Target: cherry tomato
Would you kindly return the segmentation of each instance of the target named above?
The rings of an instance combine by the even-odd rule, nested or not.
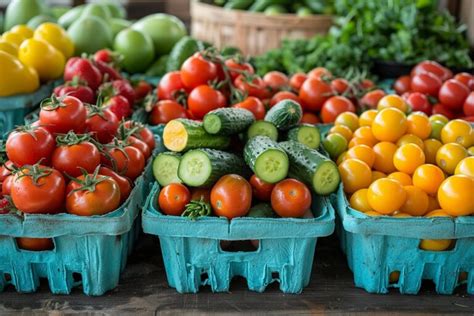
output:
[[[365,90],[367,90],[371,89],[375,87],[375,83],[372,80],[368,79],[363,79],[360,83],[360,87]]]
[[[164,187],[160,192],[158,199],[160,209],[163,213],[168,215],[179,216],[183,213],[185,209],[187,204],[191,201],[191,194],[188,188],[182,184],[177,183],[173,183]]]
[[[262,180],[255,175],[251,175],[253,176],[250,179],[250,183],[252,187],[254,196],[261,201],[270,201],[272,191],[275,185],[270,183],[268,183]]]
[[[62,211],[66,188],[65,180],[59,171],[42,165],[34,164],[36,165],[23,167],[20,172],[15,174],[12,181],[11,194],[12,200],[17,209],[24,213],[56,213]]]
[[[223,94],[218,90],[216,90],[209,86],[206,85],[202,85],[192,90],[188,97],[188,106],[195,118],[199,120],[203,118],[205,114],[209,112],[218,108],[225,107],[227,102]]]
[[[470,93],[469,89],[462,83],[453,79],[447,80],[449,81],[444,82],[439,91],[439,101],[447,107],[452,110],[457,111],[461,110],[465,101]]]
[[[247,97],[245,100],[239,103],[233,105],[232,107],[246,109],[253,113],[253,116],[254,114],[256,120],[263,120],[266,112],[265,107],[262,102],[258,98],[254,97]]]
[[[218,74],[217,68],[215,64],[207,60],[198,53],[197,53],[190,57],[182,64],[181,69],[181,78],[183,85],[189,89],[193,89],[201,85],[207,85],[211,81],[217,78]]]
[[[119,174],[127,177],[132,180],[135,180],[142,172],[145,166],[145,160],[144,156],[142,152],[136,148],[132,146],[126,146],[123,148],[111,148],[108,152],[111,159],[105,158],[104,163],[108,166],[113,167]]]
[[[365,108],[376,109],[379,102],[382,98],[386,96],[386,93],[381,89],[377,89],[366,93],[359,101],[359,105],[363,108]]]
[[[405,93],[410,91],[411,87],[411,78],[409,75],[405,75],[398,78],[395,82],[393,87],[397,94],[401,95]]]
[[[304,112],[302,118],[300,122],[302,125],[303,123],[310,124],[316,124],[320,123],[320,121],[317,115],[314,114],[309,112]]]
[[[270,103],[270,107],[272,107],[276,104],[283,100],[287,100],[288,99],[293,100],[298,103],[300,104],[301,102],[298,96],[295,94],[291,92],[285,91],[282,91],[278,92],[271,98]]]
[[[474,91],[469,94],[464,103],[463,108],[464,115],[469,116],[474,116]]]
[[[86,121],[86,131],[91,133],[94,138],[98,141],[103,144],[107,144],[113,139],[117,132],[119,124],[119,121],[117,117],[113,112],[106,108],[100,107],[94,107],[89,109],[88,117]]]
[[[143,80],[139,80],[136,84],[133,85],[134,93],[137,100],[143,100],[147,95],[151,93],[153,88],[152,87],[149,83]]]
[[[311,192],[306,185],[299,181],[294,179],[286,179],[276,184],[271,194],[271,205],[274,211],[281,217],[301,217],[310,209],[312,200]]]
[[[145,160],[147,160],[151,155],[151,150],[147,144],[142,140],[134,136],[129,136],[127,139],[127,143],[128,141],[129,145],[134,147],[140,150],[144,156]]]
[[[210,203],[210,190],[205,188],[193,188],[192,191],[191,200],[194,201],[204,201],[208,203]]]
[[[321,109],[325,101],[329,99],[334,93],[332,87],[327,83],[319,79],[309,77],[303,84],[300,90],[299,94],[302,104],[304,110],[317,112]]]
[[[332,88],[336,93],[341,95],[347,92],[349,88],[349,83],[346,79],[342,78],[337,78],[331,81],[331,86]]]
[[[107,100],[104,105],[112,112],[114,113],[119,120],[121,120],[124,118],[129,117],[132,113],[132,108],[130,102],[124,96],[120,95],[115,95],[108,99]]]
[[[185,108],[177,102],[170,100],[163,100],[154,105],[150,114],[150,122],[152,125],[165,124],[174,119],[181,118],[187,118],[187,112]]]
[[[251,206],[252,196],[252,186],[242,177],[235,174],[229,174],[220,178],[216,184],[212,188],[210,197],[213,210],[216,215],[225,217],[229,219],[245,216],[248,212]]]
[[[11,195],[11,190],[14,178],[14,176],[12,175],[9,176],[8,175],[2,183],[2,192],[1,192],[3,196],[10,195]]]
[[[148,145],[152,151],[155,147],[155,137],[152,131],[143,125],[143,124],[132,121],[125,121],[124,126],[128,129],[135,129],[135,133],[132,135],[143,141]]]
[[[132,189],[132,186],[129,180],[125,177],[123,177],[118,174],[111,169],[106,167],[100,167],[99,172],[100,175],[102,175],[110,177],[116,182],[119,187],[120,191],[120,203],[126,201],[130,194]]]
[[[254,69],[252,65],[246,62],[240,62],[233,59],[228,59],[224,62],[227,67],[232,80],[233,81],[241,74],[244,72],[247,74],[254,74]]]
[[[341,96],[333,96],[325,102],[321,110],[321,118],[323,123],[331,123],[335,121],[336,117],[340,114],[344,112],[351,112],[355,113],[356,109],[352,102],[348,98]]]
[[[307,78],[307,75],[304,73],[295,73],[290,79],[289,84],[293,91],[299,93],[300,89],[304,82]]]
[[[438,103],[439,104],[435,104],[432,108],[432,114],[440,114],[446,116],[449,120],[456,118],[457,114],[450,109],[445,106],[444,104]]]
[[[442,85],[441,79],[435,75],[429,72],[422,72],[412,77],[411,84],[411,90],[414,92],[418,92],[430,95],[430,96],[437,97],[440,89]]]
[[[9,159],[15,164],[19,166],[27,165],[32,165],[40,161],[44,164],[48,164],[56,145],[53,136],[45,129],[41,127],[30,127],[26,126],[15,129],[8,137],[6,144],[6,152]]]
[[[157,93],[159,100],[176,100],[176,94],[180,91],[185,91],[186,89],[181,79],[181,71],[174,71],[166,74],[162,77],[158,85],[157,89]]]
[[[43,251],[50,250],[54,249],[54,244],[51,238],[36,238],[18,237],[17,239],[16,237],[16,242],[19,249],[22,249],[32,251]]]
[[[308,73],[308,77],[311,78],[321,79],[330,78],[332,77],[332,73],[327,69],[323,67],[317,67],[313,69]]]
[[[15,165],[12,161],[9,160],[3,164],[0,168],[0,182],[3,182],[6,178],[12,174],[11,170],[12,170]]]
[[[83,103],[77,98],[69,96],[59,98],[53,97],[45,102],[42,103],[39,117],[40,125],[42,126],[52,133],[66,133],[72,130],[77,133],[81,133],[85,130],[87,115],[87,111]]]
[[[413,77],[418,74],[420,73],[427,72],[431,73],[435,75],[441,79],[441,81],[445,81],[451,78],[452,78],[453,75],[451,71],[438,63],[434,61],[427,60],[421,62],[415,66],[412,70],[411,75]]]
[[[289,80],[287,76],[283,73],[278,71],[271,71],[264,75],[263,80],[267,86],[271,88],[274,91],[278,91],[285,87],[289,86]]]
[[[247,93],[248,96],[252,96],[256,97],[260,99],[265,99],[270,97],[270,93],[263,79],[257,76],[252,76],[252,78],[248,80],[245,76],[241,75],[235,79],[234,83],[235,87],[243,92]]]
[[[66,144],[58,146],[55,150],[52,156],[52,166],[59,171],[72,177],[76,177],[82,175],[82,168],[89,173],[92,173],[100,165],[101,159],[99,151],[95,145],[88,141],[74,142],[70,145]]]
[[[464,84],[465,85],[472,91],[474,90],[474,75],[464,72],[463,72],[455,75],[454,79]]]
[[[431,113],[431,106],[428,99],[425,94],[418,92],[414,92],[412,93],[411,93],[407,96],[406,101],[413,111],[421,111],[428,115],[432,114]]]
[[[119,207],[121,199],[119,186],[113,178],[107,176],[92,174],[83,175],[72,181],[67,185],[66,208],[68,213],[80,216],[86,216],[103,215],[111,212],[115,210]]]

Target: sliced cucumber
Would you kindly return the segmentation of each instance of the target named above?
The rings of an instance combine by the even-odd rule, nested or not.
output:
[[[319,130],[316,126],[308,124],[303,124],[290,130],[287,137],[289,141],[290,140],[296,141],[305,145],[312,149],[317,149],[320,144],[321,138]]]
[[[278,131],[274,124],[270,122],[262,121],[255,121],[249,128],[247,132],[247,138],[250,139],[257,136],[266,136],[273,140],[273,141],[277,141],[278,139]]]
[[[219,178],[226,174],[241,174],[245,168],[245,164],[241,158],[233,154],[217,150],[203,148],[189,151],[182,157],[178,170],[178,176],[186,185],[194,187],[209,187],[219,180]]]
[[[181,157],[179,154],[171,152],[165,152],[161,153],[154,159],[152,168],[153,170],[153,174],[156,180],[161,186],[165,186],[172,183],[182,183],[181,179],[179,179],[178,174],[178,168],[180,163]]]
[[[205,115],[203,121],[203,126],[206,131],[210,134],[224,135],[228,135],[237,134],[246,130],[255,120],[253,114],[249,111],[245,109],[237,108],[221,108],[210,112]]]
[[[275,183],[280,181],[286,177],[288,173],[289,163],[288,157],[284,150],[279,147],[278,143],[265,136],[257,136],[248,141],[244,149],[244,158],[247,164],[257,176],[264,181],[271,183]]]
[[[321,154],[317,151],[295,141],[287,141],[278,144],[287,152],[291,165],[289,175],[304,182],[308,185],[312,187],[315,192],[322,195],[326,195],[336,191],[340,181],[340,176],[336,164],[332,161]]]

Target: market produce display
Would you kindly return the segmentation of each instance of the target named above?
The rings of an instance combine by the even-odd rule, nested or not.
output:
[[[330,14],[334,12],[333,1],[321,0],[290,1],[286,0],[273,1],[271,0],[213,0],[214,5],[222,6],[226,9],[239,10],[247,10],[253,12],[262,12],[267,15],[276,15],[288,13],[294,13],[301,17],[309,16],[313,14]]]

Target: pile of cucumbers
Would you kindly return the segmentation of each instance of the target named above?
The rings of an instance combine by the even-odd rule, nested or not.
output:
[[[334,11],[333,0],[299,0],[295,1],[289,0],[215,0],[212,2],[216,5],[221,6],[227,9],[240,10],[247,10],[253,12],[261,12],[268,15],[276,15],[289,13],[293,13],[301,17],[308,16],[315,14],[332,14]]]
[[[320,132],[316,126],[299,124],[302,116],[301,105],[291,100],[283,100],[270,109],[262,121],[255,121],[252,113],[244,109],[234,108],[222,108],[209,112],[201,122],[184,119],[171,120],[164,128],[163,137],[164,146],[170,151],[159,154],[155,159],[153,165],[154,176],[162,187],[172,183],[182,183],[191,187],[211,188],[224,174],[239,174],[248,179],[252,173],[267,183],[276,183],[288,177],[297,179],[305,183],[318,194],[327,195],[337,190],[340,180],[337,165],[318,151],[320,143]]]

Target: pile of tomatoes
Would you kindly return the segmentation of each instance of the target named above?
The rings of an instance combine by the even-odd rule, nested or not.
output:
[[[293,99],[303,106],[304,114],[301,123],[332,123],[338,114],[347,111],[356,112],[356,106],[367,107],[377,102],[385,93],[381,90],[370,91],[374,89],[374,83],[367,79],[350,82],[343,78],[334,78],[327,69],[320,67],[316,68],[308,73],[296,73],[290,77],[278,71],[272,71],[261,77],[255,74],[253,66],[238,56],[226,59],[219,55],[208,51],[203,51],[195,54],[186,60],[179,71],[167,73],[158,84],[156,96],[159,101],[151,108],[150,123],[154,125],[165,124],[173,119],[179,118],[202,119],[205,114],[217,108],[232,106],[246,109],[252,112],[258,121],[263,119],[267,110],[283,99]],[[368,90],[372,93],[358,101],[358,97],[365,95]]]
[[[198,188],[188,189],[185,185],[178,183],[173,183],[166,186],[161,190],[157,201],[163,214],[178,216],[187,216],[192,218],[213,215],[230,219],[243,216],[258,217],[313,217],[310,209],[312,201],[311,193],[308,187],[298,180],[289,178],[274,184],[267,183],[260,179],[256,175],[252,175],[249,181],[240,175],[229,174],[220,178],[211,189]]]
[[[378,109],[365,112],[359,117],[352,113],[344,113],[339,116],[324,142],[325,147],[337,162],[345,192],[349,198],[351,207],[370,216],[380,216],[385,215],[397,217],[425,216],[423,217],[444,216],[454,217],[474,215],[474,130],[468,122],[458,119],[449,121],[444,115],[436,114],[429,117],[424,112],[414,112],[408,115],[404,112],[409,108],[398,95],[389,95],[380,100]],[[432,250],[445,250],[451,245],[451,241],[423,241],[420,248]]]
[[[66,95],[58,98],[54,96],[43,101],[39,115],[39,120],[30,125],[19,127],[10,133],[5,144],[7,161],[0,168],[0,180],[2,187],[1,214],[16,211],[27,214],[54,214],[64,212],[80,216],[102,215],[117,209],[129,196],[136,178],[142,174],[146,161],[151,155],[155,145],[154,135],[142,125],[131,121],[119,121],[113,112],[108,108],[95,105],[86,105],[76,97]],[[23,238],[18,241],[19,245],[31,250],[37,250],[42,247],[41,242],[51,244],[51,240]]]
[[[464,72],[454,75],[452,71],[433,61],[423,61],[413,68],[410,75],[399,77],[394,84],[395,91],[404,98],[414,111],[422,111],[428,115],[435,114],[442,114],[450,119],[459,118],[469,121],[474,121],[474,75]]]

